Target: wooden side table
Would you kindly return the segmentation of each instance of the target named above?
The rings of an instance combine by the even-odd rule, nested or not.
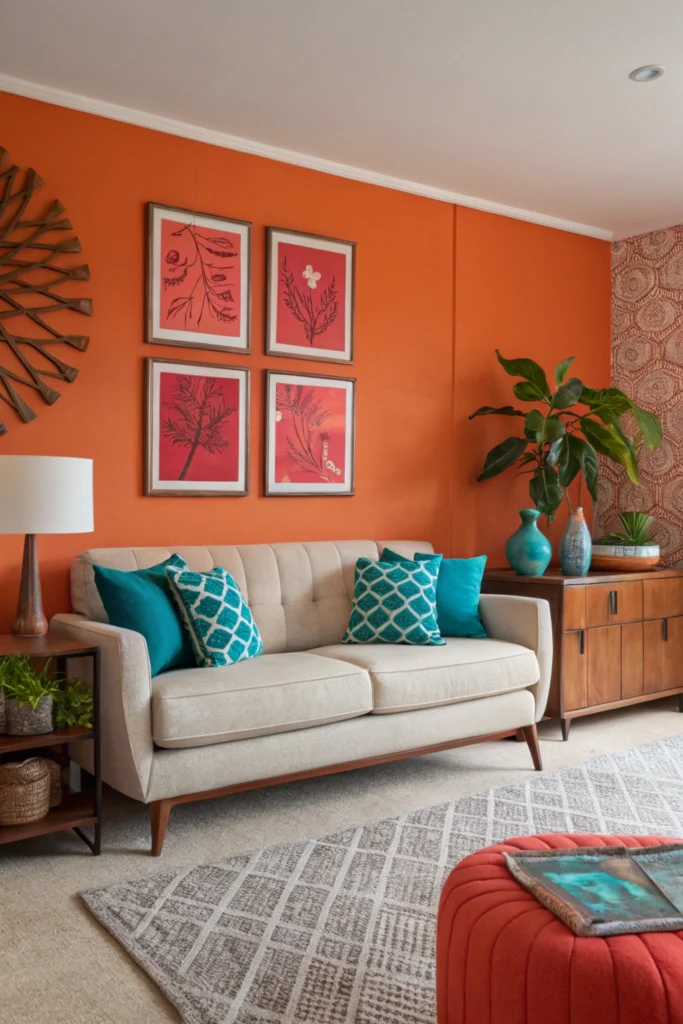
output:
[[[560,719],[563,737],[567,739],[573,718],[673,695],[679,695],[679,709],[683,712],[683,569],[667,568],[638,573],[630,572],[615,573],[591,572],[585,577],[566,577],[558,570],[550,570],[540,577],[519,576],[512,569],[492,569],[485,572],[481,592],[511,594],[547,599],[550,604],[554,646],[550,691],[546,714]]]
[[[93,729],[74,727],[58,729],[41,735],[15,736],[0,734],[0,762],[6,754],[12,757],[21,751],[38,753],[46,748],[67,748],[70,742],[89,740],[93,742],[94,787],[83,791],[79,787],[64,794],[61,802],[42,819],[22,825],[0,826],[0,845],[41,835],[72,829],[95,855],[99,855],[101,847],[101,802],[102,794],[100,740],[100,648],[48,634],[41,637],[17,637],[10,635],[0,636],[0,658],[13,653],[25,654],[32,658],[54,659],[60,674],[66,674],[66,659],[89,657],[93,660]],[[93,826],[93,837],[88,836],[82,829],[86,826]]]

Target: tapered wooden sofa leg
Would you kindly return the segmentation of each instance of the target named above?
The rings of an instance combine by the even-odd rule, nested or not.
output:
[[[543,767],[536,724],[533,724],[523,729],[525,739],[529,748],[535,770],[542,771]]]
[[[171,800],[159,800],[150,803],[150,817],[152,841],[152,848],[151,852],[153,856],[161,856],[166,831],[171,811],[173,804]]]

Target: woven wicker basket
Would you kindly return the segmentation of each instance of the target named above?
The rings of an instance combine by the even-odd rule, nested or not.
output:
[[[48,813],[50,802],[51,777],[49,768],[44,758],[31,758],[23,762],[0,765],[0,826],[24,824],[41,819]]]

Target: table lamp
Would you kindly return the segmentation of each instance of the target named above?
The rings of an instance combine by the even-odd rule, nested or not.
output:
[[[83,458],[40,456],[0,455],[0,534],[25,534],[22,571],[17,614],[12,627],[12,634],[20,636],[39,636],[48,632],[48,623],[43,611],[37,552],[36,534],[90,533],[94,530],[93,515],[92,460]]]

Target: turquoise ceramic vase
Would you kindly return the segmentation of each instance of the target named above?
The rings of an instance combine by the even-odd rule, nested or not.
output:
[[[560,567],[564,575],[581,577],[587,574],[591,563],[592,547],[591,537],[584,516],[583,509],[579,507],[572,512],[570,516],[560,544]]]
[[[543,574],[549,565],[552,553],[552,546],[550,542],[540,531],[537,524],[540,513],[535,509],[523,509],[518,512],[523,522],[507,541],[505,551],[506,557],[511,567],[518,575],[527,576],[539,576]]]

